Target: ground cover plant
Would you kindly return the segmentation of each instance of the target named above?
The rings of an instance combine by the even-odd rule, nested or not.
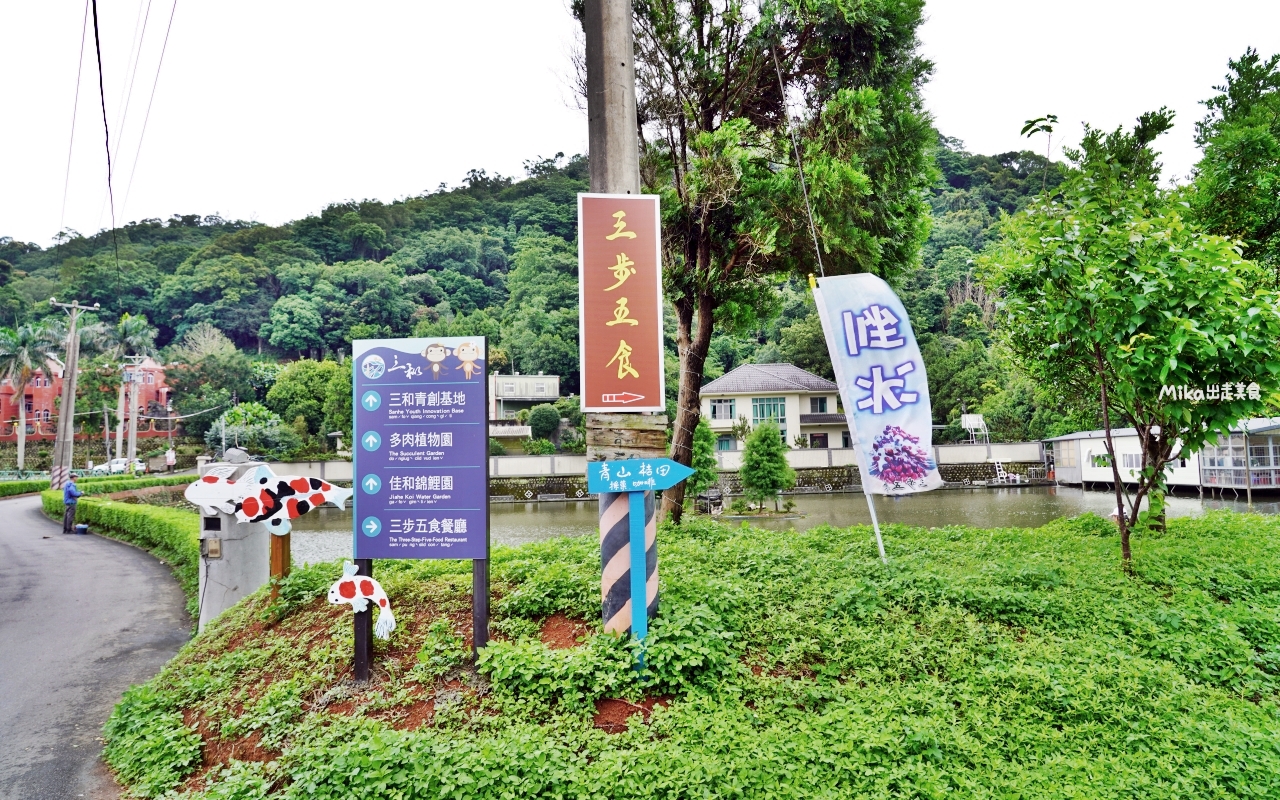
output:
[[[598,546],[590,536],[494,550],[494,641],[474,668],[469,664],[470,568],[466,562],[376,562],[375,571],[394,603],[399,626],[389,642],[376,644],[374,678],[366,687],[350,683],[351,613],[328,605],[323,594],[341,567],[328,563],[293,571],[274,602],[260,591],[208,627],[150,683],[129,691],[106,728],[108,762],[138,795],[225,798],[1037,797],[1280,797],[1280,519],[1218,512],[1201,519],[1172,520],[1164,534],[1136,534],[1132,573],[1120,569],[1113,523],[1088,515],[1034,529],[884,528],[891,564],[879,564],[869,527],[819,528],[801,533],[729,527],[697,517],[660,529],[662,596],[642,670],[634,670],[629,645],[599,632]]]

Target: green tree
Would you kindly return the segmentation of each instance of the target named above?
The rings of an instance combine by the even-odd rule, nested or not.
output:
[[[325,417],[324,404],[329,385],[340,372],[338,364],[332,361],[314,361],[307,359],[300,359],[289,364],[277,375],[276,380],[265,397],[265,405],[283,419],[292,420],[299,416],[303,417],[311,434],[328,433],[322,430]]]
[[[715,436],[705,418],[699,420],[698,426],[694,433],[693,442],[692,467],[695,473],[686,479],[687,494],[696,497],[707,489],[717,484],[719,479],[718,464],[715,455]]]
[[[780,350],[785,361],[829,380],[834,380],[834,371],[821,323],[815,309],[813,316],[808,316],[783,329],[781,335]]]
[[[0,374],[12,385],[18,410],[17,433],[17,470],[25,469],[26,409],[23,399],[25,390],[38,369],[48,370],[47,362],[55,356],[57,348],[61,342],[45,326],[27,324],[14,329],[0,329]]]
[[[1190,197],[1195,217],[1208,231],[1244,242],[1244,255],[1272,271],[1271,286],[1280,288],[1280,54],[1264,59],[1251,47],[1240,59],[1229,61],[1230,71],[1223,86],[1215,87],[1221,93],[1205,102],[1210,112],[1197,126],[1196,142],[1203,147],[1203,156],[1196,166],[1195,182]]]
[[[321,432],[327,436],[331,433],[345,433],[348,441],[352,441],[351,396],[351,358],[338,365],[338,371],[329,379],[329,383],[324,390],[324,426]]]
[[[531,431],[531,436],[535,439],[553,439],[559,427],[561,416],[556,407],[550,404],[542,404],[531,407],[528,421]]]
[[[718,4],[660,1],[635,4],[637,100],[647,143],[640,162],[645,191],[662,194],[664,280],[675,309],[680,377],[671,451],[675,461],[690,464],[705,362],[718,324],[727,332],[755,320],[754,310],[774,294],[778,275],[818,272],[792,131],[798,140],[826,275],[868,271],[889,277],[914,265],[929,225],[925,192],[934,177],[928,155],[935,139],[918,91],[932,66],[918,55],[915,31],[922,21],[923,0],[868,0],[861,2],[770,0],[759,7],[737,0]],[[683,497],[683,486],[664,493],[664,512],[678,520]],[[793,121],[787,98],[795,97],[801,120]]]
[[[1185,220],[1176,194],[1158,189],[1159,170],[1150,144],[1172,124],[1172,115],[1163,110],[1142,115],[1132,133],[1119,129],[1109,134],[1087,127],[1080,151],[1069,153],[1076,168],[1061,187],[1061,201],[1041,198],[1006,224],[998,248],[982,261],[989,281],[1004,296],[1003,323],[1006,344],[1032,379],[1066,396],[1096,397],[1101,411],[1118,506],[1124,506],[1126,493],[1112,438],[1113,426],[1126,423],[1136,428],[1142,451],[1142,466],[1131,479],[1137,488],[1119,521],[1122,557],[1127,566],[1131,558],[1129,536],[1144,498],[1154,493],[1152,507],[1160,506],[1168,460],[1194,452],[1227,432],[1238,420],[1262,413],[1280,386],[1280,296],[1257,288],[1266,271],[1242,258],[1229,240],[1202,232]],[[1215,403],[1170,397],[1167,386],[1255,382],[1254,394]]]
[[[765,499],[772,497],[777,511],[779,493],[794,487],[796,475],[786,459],[787,448],[781,437],[780,428],[774,420],[768,420],[758,425],[747,439],[739,475],[745,495],[762,506]]]
[[[263,325],[260,334],[273,346],[297,353],[302,356],[312,349],[323,345],[321,315],[307,299],[298,295],[290,295],[279,298],[272,307],[270,312],[269,321]]]

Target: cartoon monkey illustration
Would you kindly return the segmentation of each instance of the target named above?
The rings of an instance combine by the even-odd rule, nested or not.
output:
[[[430,367],[432,374],[433,380],[438,380],[441,370],[441,363],[450,354],[449,350],[439,343],[434,343],[429,345],[423,352],[423,356],[430,362]]]
[[[480,358],[480,351],[477,345],[469,342],[464,342],[454,351],[454,355],[462,362],[456,369],[460,369],[464,371],[465,378],[469,380],[475,375],[480,374],[483,369],[476,363]]]

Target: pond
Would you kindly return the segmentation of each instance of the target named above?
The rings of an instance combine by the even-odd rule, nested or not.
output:
[[[991,489],[987,488],[946,490],[895,498],[875,497],[877,513],[881,524],[896,523],[932,527],[960,524],[982,527],[1038,527],[1058,517],[1090,512],[1106,517],[1114,507],[1113,493],[1052,486]],[[557,536],[595,534],[597,527],[597,503],[589,501],[530,503],[491,503],[491,541],[496,545],[516,545]],[[324,507],[296,520],[291,547],[295,563],[308,563],[351,557],[352,512]],[[805,530],[823,524],[842,526],[871,523],[866,500],[859,492],[792,495],[799,518],[751,520],[751,524],[764,528]],[[1212,509],[1248,510],[1242,495],[1240,499],[1201,499],[1194,495],[1167,498],[1169,516],[1196,516]],[[1280,498],[1268,496],[1254,503],[1255,513],[1280,514]]]

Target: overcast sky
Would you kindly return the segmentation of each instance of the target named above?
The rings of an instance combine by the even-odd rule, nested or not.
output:
[[[564,0],[489,0],[481,3],[381,0],[358,4],[328,2],[179,1],[140,155],[134,160],[173,0],[99,0],[107,110],[113,136],[117,222],[195,212],[281,224],[345,199],[394,199],[458,183],[471,167],[519,177],[527,159],[586,150],[586,118],[576,106],[570,86],[575,27]],[[1110,128],[1165,104],[1177,111],[1178,126],[1162,140],[1167,175],[1186,176],[1197,157],[1191,127],[1231,59],[1251,44],[1265,54],[1280,51],[1280,1],[1222,0],[1212,4],[1182,0],[1076,0],[1066,5],[1007,0],[932,0],[923,32],[924,54],[938,65],[925,97],[940,130],[984,154],[1045,145],[1042,137],[1029,145],[1017,135],[1024,119],[1052,112],[1062,119],[1053,149],[1079,141],[1082,120]],[[63,202],[84,8],[80,1],[24,2],[0,2],[0,30],[7,31],[0,61],[0,233],[47,246],[61,226],[89,233],[111,225],[91,20],[85,49],[65,211]],[[132,57],[145,18],[140,56]]]

